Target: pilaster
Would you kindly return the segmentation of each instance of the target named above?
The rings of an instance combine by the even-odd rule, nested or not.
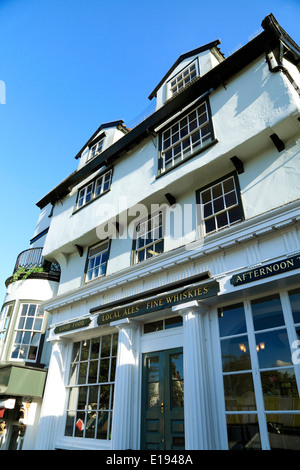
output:
[[[112,430],[112,438],[111,442],[113,450],[125,450],[134,448],[134,387],[134,373],[137,361],[136,358],[136,343],[137,325],[127,319],[119,322],[110,323],[119,329],[117,361],[115,383],[114,400]]]
[[[41,412],[40,420],[35,447],[35,450],[53,450],[55,447],[55,440],[59,434],[58,430],[60,422],[60,418],[63,416],[65,403],[66,391],[64,380],[67,348],[70,342],[63,340],[65,341],[57,341],[53,342],[52,351],[49,367]]]
[[[202,317],[207,311],[207,307],[202,303],[195,301],[183,305],[175,306],[172,310],[182,315],[183,319],[184,383],[184,409],[185,431],[185,441],[187,450],[205,450],[209,448],[209,427],[208,416],[206,358],[205,345]]]

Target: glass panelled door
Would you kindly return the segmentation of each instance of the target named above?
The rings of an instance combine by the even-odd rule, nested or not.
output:
[[[183,353],[182,348],[149,353],[143,355],[142,394],[142,421],[141,444],[141,449],[158,450],[184,449],[184,390],[183,367]]]

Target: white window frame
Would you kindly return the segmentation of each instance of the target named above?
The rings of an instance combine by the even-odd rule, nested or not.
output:
[[[11,352],[10,359],[14,361],[22,361],[36,363],[38,359],[42,336],[44,329],[45,316],[43,311],[39,311],[39,305],[35,302],[22,302],[20,305],[17,326],[15,330],[15,335]],[[37,347],[34,359],[29,357],[30,349]],[[26,354],[21,355],[21,348],[25,346]],[[33,342],[34,335],[38,337],[38,341],[37,344]],[[34,310],[33,315],[28,315],[33,306]],[[14,353],[18,351],[16,356]]]
[[[77,208],[79,208],[85,205],[89,202],[91,201],[93,193],[93,187],[94,183],[90,183],[80,190],[79,189],[77,204]]]
[[[95,188],[94,192],[95,192],[94,196],[95,198],[98,197],[110,189],[111,182],[112,176],[112,170],[109,171],[103,174],[98,178],[96,179],[95,184]]]
[[[85,278],[85,284],[106,275],[110,244],[109,241],[105,241],[90,248],[88,252],[86,269]]]
[[[212,121],[208,100],[204,100],[192,110],[183,115],[170,126],[162,131],[161,139],[160,174],[169,170],[191,157],[196,155],[204,148],[214,140]]]
[[[134,239],[133,262],[135,264],[145,261],[161,254],[164,252],[164,215],[163,211],[160,211],[137,223],[135,227]],[[161,251],[157,252],[155,250],[156,247],[162,248]],[[151,237],[147,237],[148,234]]]
[[[69,381],[67,388],[69,395],[66,413],[66,425],[64,435],[70,435],[65,432],[73,419],[71,437],[82,439],[92,439],[97,442],[110,441],[111,437],[110,432],[112,428],[113,398],[113,390],[115,382],[118,337],[118,333],[113,333],[100,337],[96,337],[74,343],[73,346],[72,360],[70,364],[70,373]],[[97,431],[96,427],[101,420],[99,417],[104,413],[108,413],[108,422],[106,434],[106,439],[97,437]],[[108,408],[101,408],[101,387],[110,387]],[[108,377],[106,381],[101,381],[101,360],[109,361]],[[79,389],[86,390],[86,405],[83,407],[79,407]],[[103,355],[103,341],[110,337],[110,351],[109,355]],[[92,409],[88,408],[91,402],[90,395],[95,389],[97,393],[97,400],[92,404],[97,406]],[[91,366],[95,366],[94,371],[98,380],[95,382],[90,380],[89,374]],[[81,420],[82,425],[82,435],[76,435],[76,427]],[[80,374],[80,367],[85,370],[85,381]],[[98,356],[92,348],[99,344]],[[90,434],[92,429],[94,429],[94,437]],[[88,348],[83,354],[83,348]],[[85,435],[89,429],[89,436]],[[68,422],[68,413],[71,419]],[[75,348],[76,343],[80,347]],[[73,354],[77,349],[77,355]],[[96,394],[93,395],[95,399]]]
[[[110,190],[112,179],[112,169],[111,169],[101,174],[101,175],[78,190],[76,203],[75,210],[80,209],[92,201],[96,199]]]
[[[92,146],[91,147],[89,150],[87,161],[89,161],[94,158],[102,152],[102,150],[104,142],[104,138],[102,138]]]
[[[195,59],[187,65],[180,71],[169,80],[167,84],[168,88],[168,97],[170,97],[177,93],[181,90],[193,80],[199,76],[199,70],[198,61],[199,60]]]
[[[11,303],[3,306],[1,311],[0,314],[0,344],[5,342],[11,318],[12,318],[12,314],[14,305],[15,304]],[[1,349],[0,351],[0,356],[1,354]]]
[[[231,174],[204,187],[204,188],[197,191],[197,200],[199,223],[199,235],[202,237],[212,234],[229,227],[244,220],[243,210],[238,183],[238,180],[235,174]],[[219,217],[227,220],[227,223],[222,224],[218,219]],[[216,227],[210,230],[207,229],[209,222]],[[239,217],[235,218],[231,211],[238,212]],[[224,206],[218,210],[217,205]],[[218,196],[213,192],[218,190]],[[232,189],[228,190],[231,184]],[[232,199],[232,203],[230,203],[230,198]]]
[[[260,366],[258,358],[258,349],[257,345],[260,333],[286,330],[286,332],[291,350],[291,357],[293,352],[292,346],[297,339],[296,329],[299,328],[300,324],[295,323],[294,320],[289,299],[289,292],[294,291],[293,287],[287,289],[277,290],[258,295],[257,293],[246,300],[244,299],[223,303],[221,307],[227,307],[242,304],[244,305],[245,316],[247,331],[239,334],[220,337],[217,311],[213,320],[214,330],[219,340],[213,344],[216,370],[217,387],[219,392],[217,399],[221,415],[219,419],[219,425],[222,430],[222,448],[228,448],[226,418],[227,415],[256,415],[258,419],[261,445],[263,450],[269,450],[270,448],[267,425],[267,415],[278,414],[278,416],[294,414],[300,418],[300,410],[286,409],[288,410],[265,410],[263,393],[260,373],[279,370],[284,372],[287,369],[294,368],[295,378],[298,388],[300,394],[300,368],[298,364],[284,365],[264,368]],[[223,377],[227,375],[242,374],[252,373],[252,377],[256,404],[256,411],[248,410],[234,411],[226,410],[225,401]],[[222,367],[221,348],[221,340],[226,340],[230,338],[235,338],[238,340],[247,335],[250,352],[251,368],[239,371],[224,372]],[[278,295],[280,299],[284,321],[283,325],[271,328],[259,329],[254,329],[252,314],[252,307],[251,302],[272,296],[273,295]]]

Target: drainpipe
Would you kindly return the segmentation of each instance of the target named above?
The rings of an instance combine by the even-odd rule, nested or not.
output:
[[[295,82],[289,71],[284,67],[281,61],[282,55],[283,55],[282,48],[282,43],[280,46],[280,52],[278,60],[276,58],[273,51],[271,50],[267,51],[266,56],[266,60],[268,64],[270,72],[272,73],[283,72],[286,76],[297,92],[300,98],[300,89],[296,83]]]

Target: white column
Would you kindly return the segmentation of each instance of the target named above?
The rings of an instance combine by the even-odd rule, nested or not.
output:
[[[64,382],[64,376],[66,360],[66,353],[68,342],[64,341],[57,341],[53,343],[52,351],[44,394],[37,437],[35,446],[35,450],[53,450],[55,447],[55,441],[58,435],[58,431],[60,420],[64,413],[66,390]]]
[[[206,307],[196,301],[174,307],[171,309],[181,314],[183,318],[183,348],[184,380],[184,409],[185,431],[185,446],[187,450],[209,450],[208,428],[209,424],[207,418],[208,414],[207,409],[208,405],[207,400],[207,382],[206,365],[205,342],[203,331],[201,314],[207,311]]]
[[[112,437],[111,442],[113,450],[125,450],[134,448],[133,439],[133,435],[134,431],[133,427],[134,415],[134,395],[134,375],[136,364],[136,340],[137,326],[127,319],[124,321],[110,323],[112,325],[117,326],[119,330],[118,344],[117,363],[115,381],[112,432]]]

